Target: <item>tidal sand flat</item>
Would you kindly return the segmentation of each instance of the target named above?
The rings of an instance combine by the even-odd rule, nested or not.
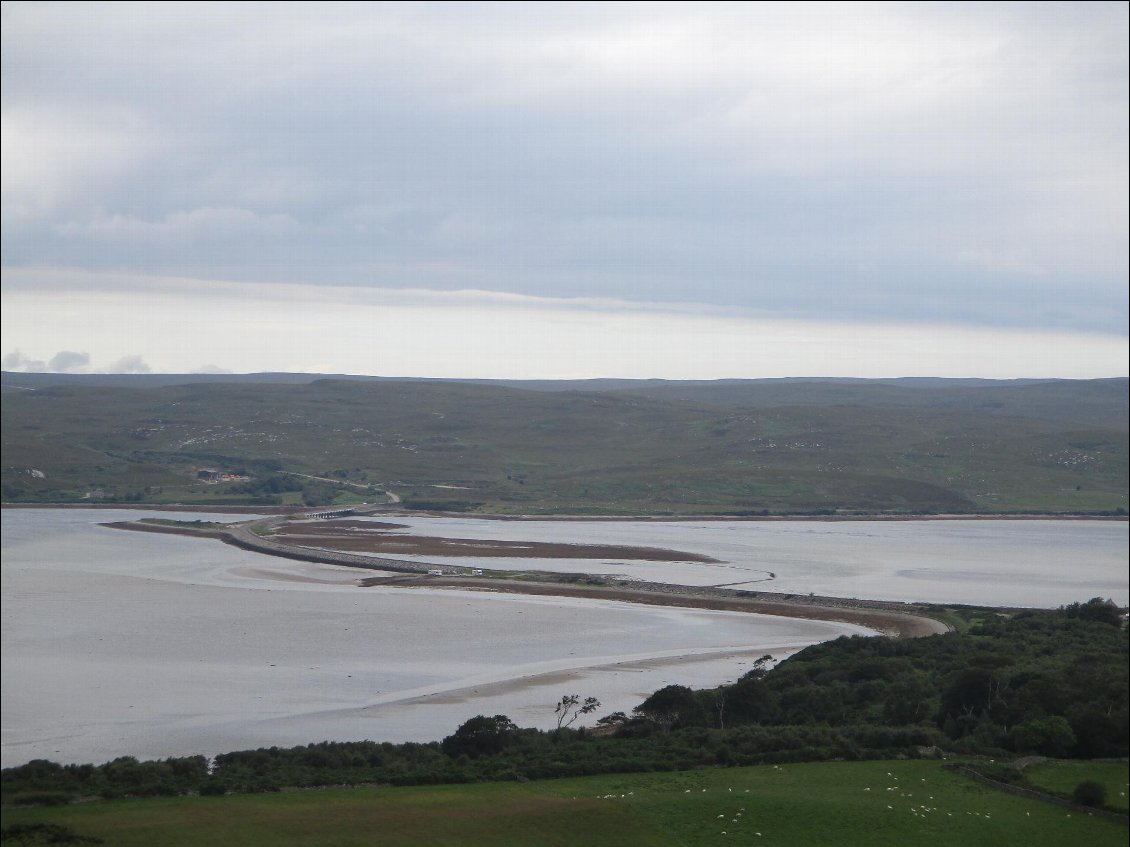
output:
[[[409,528],[405,525],[378,520],[352,520],[305,521],[285,524],[276,530],[275,535],[296,546],[380,555],[389,554],[456,558],[589,559],[612,559],[675,562],[718,563],[714,558],[691,552],[640,546],[580,543],[554,543],[474,538],[469,539],[406,534],[394,531]]]
[[[496,569],[570,571],[684,585],[722,585],[754,591],[912,602],[1047,608],[1100,596],[1122,605],[1130,604],[1130,581],[1127,574],[1129,525],[1125,520],[1035,520],[763,521],[499,520],[402,516],[395,519],[406,526],[389,534],[499,541],[646,547],[693,552],[712,561],[654,561],[635,559],[496,558],[488,566]],[[388,558],[414,559],[466,567],[467,558],[384,554]]]
[[[736,678],[761,654],[783,656],[810,643],[871,630],[848,624],[567,598],[536,598],[442,590],[410,591],[357,587],[369,572],[277,559],[198,539],[113,531],[99,523],[139,517],[138,513],[71,510],[7,510],[3,511],[3,765],[43,758],[64,762],[104,761],[124,754],[149,758],[328,740],[371,739],[397,741],[438,739],[475,714],[505,713],[521,725],[552,726],[554,705],[562,694],[576,692],[602,700],[601,713],[631,709],[654,690],[670,683],[710,685]]]
[[[506,714],[523,726],[552,726],[554,704],[565,692],[598,697],[604,713],[629,710],[662,685],[712,686],[737,677],[766,652],[778,659],[810,643],[873,630],[850,624],[705,609],[647,606],[588,596],[525,596],[431,587],[406,589],[372,583],[376,572],[272,557],[201,539],[111,530],[99,524],[145,516],[136,510],[3,510],[3,764],[46,758],[64,762],[103,761],[122,755],[158,757],[330,740],[435,740],[475,714]],[[1094,521],[778,522],[487,521],[412,517],[391,532],[482,543],[485,554],[499,541],[697,551],[706,561],[630,559],[482,557],[486,567],[607,572],[690,585],[734,584],[758,590],[992,605],[1053,606],[1098,595],[1127,603],[1126,523]],[[248,516],[162,513],[161,518],[240,520]],[[465,568],[475,557],[451,557]]]

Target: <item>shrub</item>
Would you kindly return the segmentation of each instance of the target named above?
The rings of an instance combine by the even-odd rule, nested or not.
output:
[[[1091,807],[1101,807],[1105,804],[1106,794],[1104,786],[1097,782],[1088,780],[1078,784],[1074,790],[1073,795],[1073,800],[1077,803]]]

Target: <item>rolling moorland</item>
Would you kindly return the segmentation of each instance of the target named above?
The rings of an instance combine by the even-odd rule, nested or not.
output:
[[[270,506],[399,502],[402,508],[501,514],[680,515],[923,514],[1126,514],[1128,380],[877,380],[749,380],[706,382],[604,380],[573,382],[455,382],[275,374],[236,376],[3,374],[2,496],[5,503],[127,503]]]

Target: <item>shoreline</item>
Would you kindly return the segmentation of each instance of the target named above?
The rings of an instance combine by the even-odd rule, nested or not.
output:
[[[596,586],[539,581],[428,577],[369,577],[361,580],[364,587],[417,588],[444,588],[536,596],[552,596],[720,611],[733,611],[832,622],[856,624],[895,638],[924,637],[953,631],[951,626],[912,607],[903,610],[889,607],[910,605],[886,601],[779,594],[772,592],[735,592],[724,594],[725,589],[704,588],[652,583],[634,583],[630,586]]]
[[[0,509],[90,509],[136,511],[158,511],[243,514],[268,516],[310,514],[320,511],[350,511],[356,515],[367,516],[456,518],[503,521],[592,522],[766,522],[937,521],[1113,521],[1130,522],[1130,514],[1044,513],[886,513],[814,514],[808,513],[757,515],[711,514],[541,514],[532,513],[510,514],[425,510],[409,510],[398,504],[362,504],[326,506],[218,504],[66,503],[1,502]]]
[[[385,587],[405,590],[435,588],[617,601],[651,605],[743,612],[862,625],[892,637],[922,637],[951,631],[952,627],[929,614],[929,604],[792,594],[649,582],[634,582],[618,585],[592,584],[592,574],[563,572],[500,571],[466,568],[461,572],[439,576],[428,574],[436,565],[291,546],[254,534],[247,523],[223,529],[132,522],[110,522],[101,525],[115,529],[208,538],[272,557],[391,573],[395,576],[362,577],[358,587]]]

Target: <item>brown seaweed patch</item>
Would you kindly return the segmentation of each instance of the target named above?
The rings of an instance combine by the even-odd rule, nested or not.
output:
[[[383,521],[368,521],[344,519],[287,523],[276,528],[276,534],[291,534],[309,535],[332,534],[342,531],[379,532],[409,528],[406,524]]]
[[[291,526],[287,533],[293,543],[305,543],[327,549],[353,552],[454,557],[629,560],[714,563],[719,560],[699,554],[683,551],[635,546],[599,545],[451,538],[439,538],[408,535],[388,535],[380,533],[357,535],[337,533],[299,533],[300,526]]]

